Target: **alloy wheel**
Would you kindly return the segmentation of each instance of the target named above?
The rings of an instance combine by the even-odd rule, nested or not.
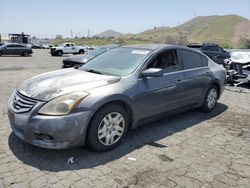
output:
[[[111,112],[113,113],[110,113],[104,117],[99,125],[98,130],[98,138],[101,143],[106,146],[109,146],[115,144],[122,136],[124,132],[125,128],[125,121],[123,117],[120,113],[116,112]]]
[[[218,98],[217,94],[217,90],[214,88],[212,88],[209,92],[207,96],[207,104],[208,108],[212,109],[215,105],[217,100],[217,96]]]

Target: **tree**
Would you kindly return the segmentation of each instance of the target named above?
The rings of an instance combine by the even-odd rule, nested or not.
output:
[[[246,38],[241,38],[239,41],[239,45],[240,47],[250,49],[250,39]]]
[[[62,39],[64,37],[60,34],[57,34],[55,38],[56,39]]]
[[[115,41],[117,44],[124,44],[125,42],[123,39],[119,38]]]

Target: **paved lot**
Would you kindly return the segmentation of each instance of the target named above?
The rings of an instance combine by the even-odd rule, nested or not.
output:
[[[195,111],[188,112],[147,125],[142,126],[135,131],[129,132],[128,136],[122,145],[113,151],[102,153],[93,152],[85,148],[80,148],[68,150],[48,150],[35,147],[21,141],[14,136],[9,126],[7,115],[7,101],[14,88],[27,78],[45,72],[60,69],[63,57],[51,57],[46,50],[34,50],[33,57],[0,57],[0,183],[0,187],[144,187],[245,187],[250,187],[250,89],[238,89],[227,87],[215,110],[209,114],[205,114]],[[74,158],[74,164],[66,164],[70,157]]]

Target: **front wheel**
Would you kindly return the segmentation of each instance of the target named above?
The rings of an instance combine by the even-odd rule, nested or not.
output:
[[[95,114],[92,121],[89,126],[87,134],[87,145],[92,149],[98,151],[107,151],[112,149],[119,145],[125,136],[128,128],[129,118],[127,113],[125,109],[120,106],[116,105],[110,105],[102,108]]]
[[[216,105],[218,98],[218,88],[214,85],[212,85],[208,90],[202,105],[201,110],[204,112],[211,112],[214,108]]]
[[[79,53],[80,54],[84,54],[84,50],[80,50]]]

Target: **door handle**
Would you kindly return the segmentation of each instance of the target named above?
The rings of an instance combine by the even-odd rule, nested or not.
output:
[[[176,84],[183,83],[185,81],[183,80],[178,80],[177,79]]]
[[[212,72],[208,71],[207,70],[206,75],[211,75],[211,73]]]

